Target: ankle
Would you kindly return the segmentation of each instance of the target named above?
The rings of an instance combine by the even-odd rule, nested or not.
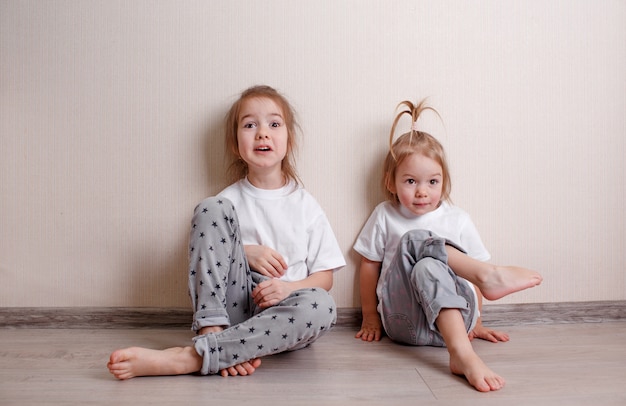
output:
[[[477,273],[477,279],[478,285],[488,283],[493,281],[494,275],[497,275],[500,270],[500,266],[488,263],[484,263],[484,265],[481,270],[481,271]]]
[[[225,329],[221,326],[204,326],[206,327],[202,327],[198,332],[198,335],[202,335],[210,333],[217,333],[222,331]]]

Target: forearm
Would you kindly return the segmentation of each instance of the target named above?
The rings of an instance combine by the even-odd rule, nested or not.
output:
[[[326,270],[313,273],[303,280],[291,282],[290,283],[295,290],[307,288],[322,288],[328,291],[332,288],[333,284],[333,270]]]
[[[380,274],[381,264],[380,262],[371,261],[363,257],[359,268],[360,282],[360,287],[362,314],[363,318],[361,328],[358,332],[355,337],[365,341],[379,341],[383,333],[381,319],[377,311],[378,300],[376,290],[377,285]]]
[[[377,314],[377,308],[378,302],[376,289],[380,272],[380,263],[368,260],[363,257],[359,271],[360,275],[360,292],[362,312],[364,316]]]

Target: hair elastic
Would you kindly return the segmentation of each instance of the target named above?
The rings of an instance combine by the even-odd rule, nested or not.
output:
[[[417,124],[417,121],[416,121],[412,123],[411,130],[414,131],[419,131]]]

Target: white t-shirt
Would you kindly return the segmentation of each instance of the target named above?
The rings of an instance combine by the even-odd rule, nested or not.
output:
[[[490,255],[483,244],[479,234],[469,215],[462,209],[444,202],[435,210],[420,216],[417,216],[401,205],[386,201],[376,207],[361,231],[353,248],[360,254],[371,261],[382,262],[381,273],[377,289],[379,297],[381,292],[383,277],[389,271],[389,265],[395,256],[400,240],[408,231],[421,229],[431,231],[440,237],[448,239],[465,250],[469,256],[481,261],[489,261]]]
[[[279,279],[287,281],[300,281],[313,273],[326,270],[336,271],[345,266],[345,261],[329,222],[324,212],[313,196],[294,181],[279,189],[269,190],[256,188],[245,178],[223,189],[218,195],[229,199],[237,210],[243,245],[264,245],[272,248],[282,255],[288,266],[287,272]]]

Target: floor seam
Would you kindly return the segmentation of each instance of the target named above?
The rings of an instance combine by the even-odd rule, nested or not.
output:
[[[426,386],[434,399],[434,400],[438,400],[437,396],[436,395],[433,390],[424,377],[421,373],[419,369],[420,368],[415,368],[415,370],[422,381]]]

